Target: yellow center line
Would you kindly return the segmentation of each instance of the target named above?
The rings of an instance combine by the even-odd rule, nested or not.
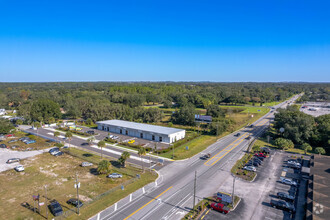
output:
[[[132,216],[145,207],[155,200],[162,195],[172,188],[174,186],[172,186],[170,187],[161,193],[157,196],[141,207],[125,218],[124,220],[126,220]]]
[[[203,220],[205,216],[209,213],[210,209],[209,208],[203,216],[202,216],[201,220]]]

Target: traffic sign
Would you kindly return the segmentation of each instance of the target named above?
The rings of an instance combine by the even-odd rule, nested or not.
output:
[[[79,183],[74,185],[74,188],[77,188],[77,184],[79,189],[80,187],[80,181]]]

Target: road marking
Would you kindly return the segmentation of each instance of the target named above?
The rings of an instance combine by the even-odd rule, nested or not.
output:
[[[205,216],[209,213],[210,209],[208,209],[205,214],[201,217],[201,220],[203,220]]]
[[[125,218],[124,220],[126,220],[135,214],[139,211],[141,210],[155,200],[165,193],[173,187],[172,185],[171,187],[170,187],[161,193],[157,196],[141,207]]]

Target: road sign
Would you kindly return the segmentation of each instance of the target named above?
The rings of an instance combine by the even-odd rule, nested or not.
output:
[[[124,190],[124,186],[122,185],[121,184],[121,189]]]
[[[190,147],[186,146],[186,150],[189,150],[189,148]]]
[[[218,192],[217,195],[217,197],[223,201],[228,203],[232,203],[232,196],[231,195],[226,193],[222,193]]]
[[[79,189],[80,187],[80,181],[79,183],[74,185],[74,188],[77,188],[77,184]]]

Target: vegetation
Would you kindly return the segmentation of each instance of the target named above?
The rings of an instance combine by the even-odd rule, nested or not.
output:
[[[102,154],[102,150],[106,145],[105,141],[99,141],[97,145],[101,150],[101,159],[103,155]]]
[[[111,168],[110,169],[111,165],[110,162],[107,160],[103,160],[98,164],[97,171],[100,174],[107,174],[109,173]]]
[[[8,134],[13,128],[14,130],[14,127],[12,123],[11,124],[9,120],[0,118],[0,134]]]
[[[275,145],[279,147],[281,149],[287,150],[290,149],[294,148],[294,145],[292,141],[288,139],[281,138],[277,138],[275,141]]]
[[[130,157],[130,153],[126,151],[124,151],[121,156],[118,160],[119,163],[124,167],[126,167],[126,160]]]

